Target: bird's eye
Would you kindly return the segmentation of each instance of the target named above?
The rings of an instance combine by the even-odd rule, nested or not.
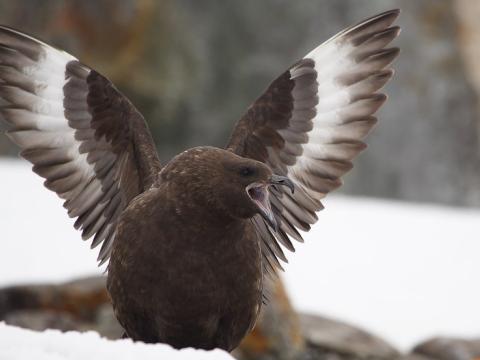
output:
[[[254,170],[253,168],[249,167],[242,167],[240,170],[240,174],[243,176],[247,177],[253,175],[255,171]]]

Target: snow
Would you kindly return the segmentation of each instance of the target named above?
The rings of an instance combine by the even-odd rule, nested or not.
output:
[[[213,351],[197,350],[191,348],[178,350],[163,344],[146,344],[139,342],[135,343],[128,339],[112,341],[100,337],[96,332],[88,332],[84,333],[72,332],[63,333],[56,330],[48,330],[44,332],[37,332],[6,325],[0,322],[0,359],[17,360],[71,360],[102,359],[129,360],[133,359],[152,360],[164,359],[175,360],[191,359],[206,360],[223,360],[234,359],[224,351],[217,349]]]
[[[74,220],[68,217],[66,211],[62,206],[62,200],[42,186],[43,180],[30,170],[31,166],[25,161],[0,158],[0,177],[1,181],[0,192],[1,205],[0,212],[0,234],[3,251],[0,251],[0,285],[8,285],[21,283],[60,282],[76,277],[86,275],[100,274],[104,271],[96,267],[96,258],[98,254],[98,248],[92,251],[87,243],[82,240],[80,234],[73,227]]]
[[[370,330],[405,350],[432,336],[440,335],[465,337],[480,336],[480,288],[478,284],[480,273],[480,243],[478,235],[480,211],[427,205],[335,196],[325,201],[325,210],[319,214],[319,221],[310,233],[305,235],[305,244],[296,245],[297,252],[289,257],[290,264],[286,266],[284,276],[294,304],[298,308],[304,311],[323,314],[342,319]]]
[[[341,196],[331,196],[325,201],[326,209],[319,214],[319,221],[305,237],[305,244],[297,244],[296,254],[288,254],[289,261],[284,276],[294,305],[300,310],[335,317],[360,326],[379,335],[402,349],[406,349],[431,336],[446,335],[463,337],[480,336],[480,322],[476,321],[480,315],[480,288],[477,283],[480,273],[478,226],[480,222],[480,210],[474,210]],[[0,159],[1,198],[0,222],[2,250],[0,254],[0,286],[22,283],[59,282],[81,276],[103,273],[96,266],[97,249],[92,251],[73,228],[73,221],[67,217],[59,199],[41,186],[41,179],[32,173],[27,163],[16,160]]]

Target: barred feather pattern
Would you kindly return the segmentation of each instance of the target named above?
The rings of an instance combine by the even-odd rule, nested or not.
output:
[[[102,244],[98,258],[101,264],[108,260],[114,239],[117,220],[132,198],[139,194],[151,185],[155,174],[159,171],[160,165],[153,142],[142,117],[129,101],[118,91],[108,79],[78,61],[75,57],[54,48],[34,38],[7,27],[0,27],[0,96],[7,104],[0,107],[0,113],[9,126],[7,134],[22,150],[21,156],[33,163],[33,171],[45,179],[44,185],[65,200],[64,205],[70,217],[77,218],[74,227],[82,230],[82,239],[92,238],[91,248]],[[142,150],[150,155],[142,157],[144,163],[139,163],[135,151],[135,142],[138,137],[145,139]]]
[[[279,225],[277,232],[269,227],[261,217],[256,216],[253,220],[262,243],[264,273],[274,274],[276,269],[281,269],[280,260],[287,261],[280,245],[294,252],[292,240],[303,241],[300,231],[308,231],[318,218],[316,213],[323,208],[321,200],[325,195],[342,185],[341,176],[352,168],[352,161],[366,146],[363,140],[377,122],[374,114],[386,100],[386,96],[378,92],[393,75],[393,70],[388,67],[400,52],[398,48],[387,46],[400,34],[400,28],[392,25],[399,15],[399,10],[392,10],[370,18],[341,32],[316,48],[276,79],[252,105],[238,122],[226,148],[239,155],[252,158],[267,163],[276,174],[287,176],[295,183],[295,194],[290,194],[287,189],[273,188],[270,192],[270,201]]]

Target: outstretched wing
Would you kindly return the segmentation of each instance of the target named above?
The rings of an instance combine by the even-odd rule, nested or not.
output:
[[[93,236],[92,248],[103,242],[98,259],[103,263],[108,259],[115,234],[116,221],[131,199],[152,185],[160,169],[160,163],[149,131],[142,116],[135,108],[114,86],[109,80],[81,63],[71,55],[53,48],[31,37],[9,28],[0,26],[0,96],[7,104],[0,107],[0,113],[9,126],[7,134],[22,150],[21,156],[33,163],[33,171],[46,179],[44,185],[65,200],[64,205],[70,217],[77,217],[74,227],[82,229],[83,240]]]
[[[351,160],[367,146],[362,141],[377,121],[373,115],[386,100],[386,95],[377,92],[391,78],[393,71],[387,67],[399,53],[398,48],[385,48],[400,32],[399,27],[391,26],[399,14],[399,10],[393,10],[375,16],[341,32],[315,49],[275,80],[251,106],[235,127],[227,148],[237,154],[264,162],[269,165],[276,174],[288,176],[296,185],[295,193],[291,194],[283,189],[272,189],[270,200],[279,224],[279,231],[269,228],[260,216],[253,220],[262,242],[265,271],[269,272],[281,266],[277,258],[285,258],[278,241],[291,250],[295,250],[289,237],[303,241],[298,230],[308,231],[317,218],[316,212],[322,209],[321,198],[342,184],[340,177],[352,168]]]

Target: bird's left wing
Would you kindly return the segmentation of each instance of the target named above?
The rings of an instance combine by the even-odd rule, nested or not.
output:
[[[398,26],[391,26],[399,14],[399,10],[391,10],[368,19],[341,32],[315,49],[275,80],[251,106],[235,127],[227,148],[237,154],[264,162],[270,166],[274,173],[287,176],[296,184],[294,195],[280,188],[271,190],[270,199],[279,227],[278,232],[271,228],[258,215],[253,220],[261,240],[265,272],[272,272],[281,265],[278,260],[285,258],[279,243],[294,251],[290,237],[303,242],[299,230],[308,231],[317,218],[316,212],[322,209],[321,199],[328,193],[341,185],[341,176],[352,168],[351,160],[366,146],[362,141],[377,121],[373,115],[386,100],[386,95],[377,92],[391,78],[393,71],[388,67],[398,54],[398,48],[387,48],[388,44],[400,33]]]
[[[3,101],[0,107],[0,113],[10,128],[6,133],[22,150],[21,155],[33,164],[33,171],[46,179],[44,185],[65,200],[64,205],[70,217],[76,218],[75,227],[83,229],[82,236],[84,240],[93,237],[92,247],[102,244],[98,257],[101,262],[108,260],[115,235],[116,221],[132,199],[152,185],[161,167],[152,138],[142,116],[124,95],[120,93],[108,79],[81,63],[74,57],[16,30],[0,26],[0,97]]]

